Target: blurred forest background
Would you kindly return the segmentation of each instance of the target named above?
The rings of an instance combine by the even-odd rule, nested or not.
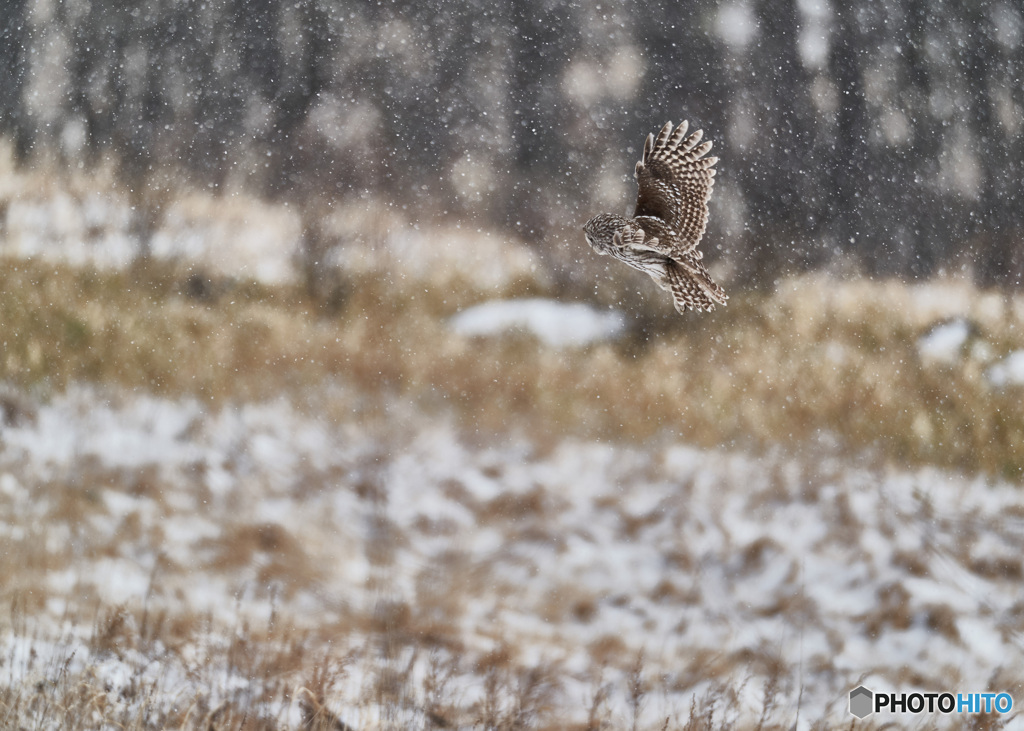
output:
[[[1024,3],[902,0],[827,3],[823,0],[621,0],[570,4],[551,0],[392,2],[345,0],[8,0],[0,8],[0,123],[23,164],[43,156],[82,168],[111,163],[131,195],[142,254],[169,194],[181,186],[238,190],[300,207],[311,261],[320,259],[315,223],[335,201],[383,200],[414,222],[452,218],[516,235],[549,257],[566,241],[578,243],[578,226],[594,212],[625,209],[632,194],[630,174],[645,135],[668,120],[688,119],[714,141],[721,163],[710,227],[710,257],[727,265],[731,281],[771,283],[780,273],[854,261],[870,274],[919,277],[968,267],[980,285],[1018,285],[1024,272],[1020,183],[1024,165]]]

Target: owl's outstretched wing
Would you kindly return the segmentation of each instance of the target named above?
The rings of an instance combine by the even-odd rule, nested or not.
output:
[[[694,250],[705,232],[709,213],[707,204],[714,182],[716,157],[704,157],[712,147],[712,142],[700,143],[703,133],[699,129],[687,137],[688,123],[684,122],[674,129],[670,121],[660,131],[657,137],[650,133],[644,146],[643,159],[636,164],[635,173],[639,188],[634,217],[651,217],[659,219],[675,234],[670,241],[662,240],[662,245],[671,244],[671,256],[681,256]]]

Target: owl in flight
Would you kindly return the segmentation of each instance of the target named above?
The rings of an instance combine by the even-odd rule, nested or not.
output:
[[[670,121],[661,130],[657,137],[650,133],[645,143],[642,160],[636,164],[635,173],[639,188],[636,208],[632,219],[615,214],[599,214],[584,225],[586,240],[598,254],[610,255],[651,276],[660,287],[671,292],[676,310],[681,313],[689,309],[711,311],[716,303],[724,305],[727,299],[723,289],[711,279],[697,247],[705,231],[708,218],[707,202],[714,182],[716,157],[704,157],[713,145],[710,141],[699,144],[703,133],[699,129],[687,137],[688,123],[684,122],[674,129]]]

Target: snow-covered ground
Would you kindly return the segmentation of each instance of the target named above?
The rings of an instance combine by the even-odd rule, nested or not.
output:
[[[243,198],[190,196],[173,202],[161,216],[151,244],[151,254],[159,258],[187,260],[219,274],[276,283],[290,281],[296,277],[294,262],[301,231],[299,216],[282,205],[258,204]],[[125,268],[139,255],[138,235],[132,230],[133,210],[126,199],[98,192],[76,195],[63,189],[13,198],[7,205],[3,236],[0,240],[0,254],[25,258],[34,257],[100,268]]]
[[[210,635],[183,634],[170,640],[113,650],[95,640],[95,621],[74,622],[75,607],[141,607],[174,618],[205,615],[208,626],[229,629],[273,616],[322,638],[310,655],[343,658],[355,648],[374,648],[382,611],[400,647],[457,649],[456,693],[468,704],[486,692],[476,659],[502,652],[516,668],[547,667],[558,677],[550,702],[555,717],[584,722],[593,691],[608,682],[606,705],[615,729],[629,725],[628,673],[642,653],[643,724],[658,729],[666,717],[685,722],[693,701],[730,688],[716,718],[756,722],[772,677],[778,686],[771,718],[783,724],[848,723],[847,692],[861,683],[876,691],[1006,691],[1024,703],[1024,608],[1019,588],[1024,570],[1024,500],[1016,486],[930,470],[854,467],[826,454],[762,455],[703,450],[666,441],[640,447],[596,442],[479,441],[456,428],[444,415],[418,413],[399,402],[369,412],[339,384],[300,404],[282,400],[227,409],[80,387],[45,403],[22,402],[0,434],[0,530],[9,555],[7,585],[31,589],[43,607],[26,623],[13,622],[0,641],[11,682],[32,682],[62,664],[101,679],[109,703],[130,704],[129,684],[148,678],[162,704],[204,693],[259,699],[262,678],[223,673],[210,689],[210,673],[199,672]],[[323,700],[353,728],[372,728],[385,712],[366,699],[366,673],[353,666]],[[285,700],[273,713],[289,724],[299,723],[298,705]],[[948,719],[921,716],[914,722],[944,724]],[[913,717],[881,716],[902,726]],[[27,566],[11,567],[31,552]]]
[[[998,388],[1010,386],[1024,386],[1024,350],[1018,350],[1012,352],[995,364],[987,371],[986,375],[990,383]]]
[[[961,357],[965,346],[971,334],[971,323],[962,317],[953,320],[941,323],[935,326],[918,339],[918,351],[923,361],[927,363],[937,363],[947,365],[955,364]]]
[[[626,317],[619,311],[600,311],[581,303],[564,303],[542,298],[494,300],[463,310],[451,319],[450,325],[454,333],[466,336],[494,336],[512,332],[529,333],[546,344],[555,347],[580,347],[596,342],[614,339],[624,333],[626,326]]]
[[[465,281],[485,289],[496,289],[517,281],[544,281],[547,276],[529,247],[501,235],[479,229],[455,227],[423,231],[375,206],[363,202],[324,218],[325,234],[333,238],[329,259],[350,274],[389,271],[396,281]],[[302,217],[296,207],[227,194],[218,196],[191,194],[172,201],[158,214],[150,252],[156,258],[186,261],[220,275],[277,284],[297,280],[301,275],[299,257],[302,238]],[[66,189],[44,190],[12,197],[6,204],[0,227],[0,255],[61,261],[78,266],[119,269],[127,267],[139,255],[138,235],[132,231],[133,211],[127,199],[107,192],[74,193]],[[382,234],[368,237],[368,229]]]
[[[225,407],[78,385],[45,401],[0,388],[0,572],[11,606],[9,621],[0,623],[0,668],[8,688],[50,688],[70,677],[91,711],[122,706],[133,719],[143,706],[177,727],[230,704],[293,728],[302,723],[299,698],[326,665],[334,679],[313,688],[314,696],[356,729],[423,727],[431,704],[431,664],[440,656],[450,673],[445,719],[450,727],[480,726],[496,666],[511,674],[504,701],[510,709],[527,696],[552,727],[580,723],[597,705],[608,729],[630,727],[635,706],[645,728],[679,727],[713,701],[718,725],[755,726],[768,703],[767,721],[795,727],[848,725],[847,693],[861,683],[875,691],[1008,692],[1024,704],[1024,502],[1018,485],[927,469],[912,471],[819,444],[797,453],[705,450],[663,438],[644,445],[565,439],[535,443],[514,414],[503,436],[482,437],[442,409],[428,414],[403,401],[352,391],[342,379],[301,396]],[[807,339],[829,337],[822,310],[837,322],[865,320],[865,312],[897,313],[927,374],[977,373],[986,398],[1024,384],[1024,352],[992,336],[1024,316],[1024,299],[979,292],[963,281],[836,283],[817,275],[783,281],[768,314]],[[363,222],[351,210],[336,220],[336,262],[350,272],[386,272],[390,281],[443,290],[441,283],[474,282],[479,296],[498,296],[515,281],[543,281],[530,250],[496,235],[456,228],[432,233],[396,225],[374,240],[362,235]],[[198,261],[221,274],[277,282],[293,279],[302,223],[294,211],[243,200],[191,197],[170,204],[152,243],[154,255]],[[126,267],[136,252],[125,202],[58,192],[10,200],[1,252],[104,267]],[[454,334],[473,337],[528,332],[549,347],[579,346],[616,337],[626,326],[621,312],[534,299],[488,301],[448,319]],[[856,340],[834,341],[825,352],[836,368],[856,360]],[[959,718],[880,715],[876,723],[958,725]],[[412,695],[397,703],[389,677],[405,667]],[[46,728],[27,710],[18,720]],[[524,691],[532,676],[546,691]]]

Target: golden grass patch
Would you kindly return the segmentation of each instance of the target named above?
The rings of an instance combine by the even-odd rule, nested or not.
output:
[[[120,273],[85,271],[40,262],[7,259],[0,275],[0,379],[16,386],[53,391],[84,380],[216,402],[270,398],[287,392],[298,399],[306,386],[333,380],[354,390],[371,413],[376,395],[403,396],[420,407],[457,414],[467,434],[527,433],[541,443],[567,437],[638,442],[665,435],[705,446],[830,445],[902,464],[932,464],[1018,479],[1024,469],[1024,413],[1019,407],[1021,387],[994,388],[983,375],[989,361],[1024,345],[1017,300],[1004,301],[948,283],[992,355],[948,365],[923,363],[915,343],[932,323],[951,312],[911,287],[867,282],[838,283],[807,276],[770,294],[739,294],[728,308],[710,315],[663,320],[618,342],[567,350],[550,349],[529,336],[466,338],[451,333],[445,321],[461,307],[483,299],[484,293],[454,292],[368,274],[345,280],[340,304],[326,309],[295,287],[220,281],[211,297],[196,298],[186,285],[194,272],[179,265],[153,263]]]

